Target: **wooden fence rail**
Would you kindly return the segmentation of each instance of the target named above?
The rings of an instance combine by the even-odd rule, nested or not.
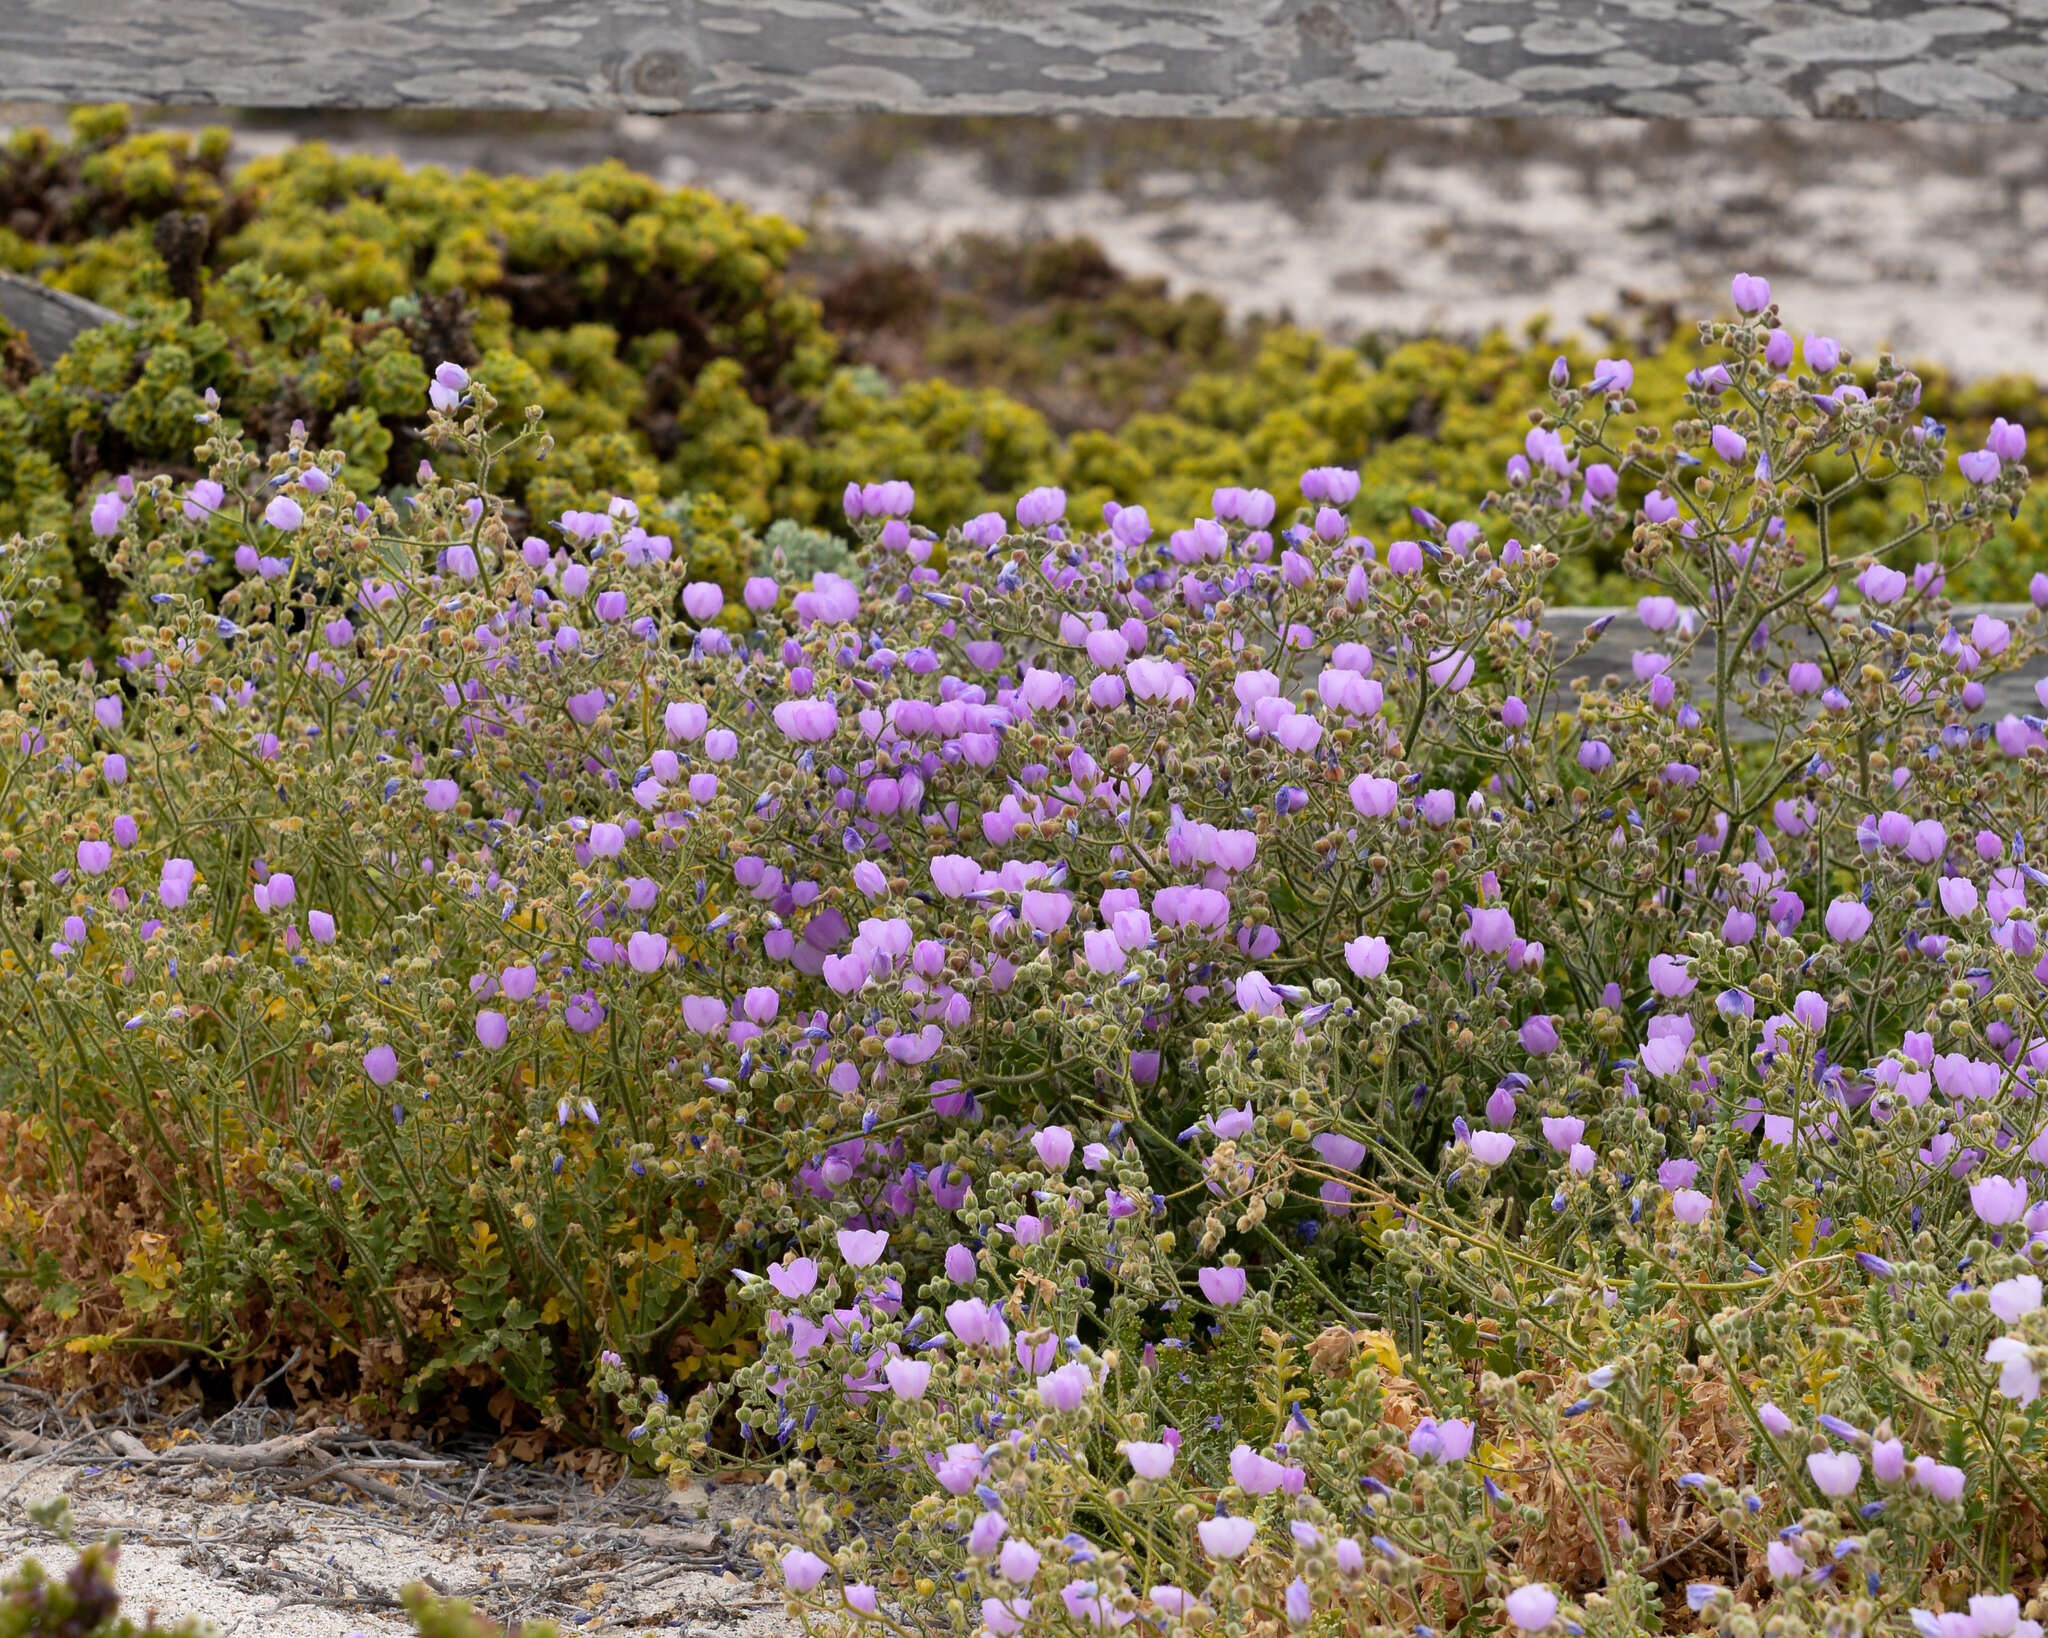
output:
[[[2048,9],[2034,0],[1803,0],[992,0],[19,0],[0,3],[0,98],[232,106],[697,112],[751,110],[1234,116],[1577,115],[2022,119],[2048,115]]]

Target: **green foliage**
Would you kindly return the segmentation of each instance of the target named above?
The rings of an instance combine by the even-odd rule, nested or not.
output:
[[[349,483],[365,492],[413,483],[423,453],[416,410],[427,371],[444,358],[478,369],[509,402],[543,404],[556,434],[553,452],[525,451],[503,480],[528,527],[622,494],[649,508],[680,492],[722,496],[738,544],[699,567],[733,592],[762,549],[751,534],[776,518],[832,530],[845,482],[885,475],[911,480],[926,527],[1009,506],[1032,484],[1061,482],[1084,518],[1108,500],[1143,503],[1161,528],[1185,527],[1220,482],[1254,482],[1284,494],[1304,467],[1336,461],[1364,475],[1355,524],[1378,539],[1408,531],[1410,507],[1446,515],[1495,484],[1521,440],[1555,348],[1508,337],[1340,345],[1284,324],[1231,325],[1214,300],[1123,276],[1086,240],[1016,246],[965,238],[928,273],[895,264],[854,268],[813,299],[791,274],[804,237],[794,226],[688,189],[665,189],[614,164],[536,178],[455,174],[303,144],[228,173],[226,132],[134,131],[120,108],[77,113],[69,139],[25,129],[0,150],[0,262],[133,314],[135,327],[86,337],[51,372],[25,384],[0,372],[0,528],[35,536],[64,521],[71,559],[47,564],[61,587],[32,617],[39,642],[74,656],[100,645],[105,613],[85,519],[93,493],[128,470],[182,470],[202,392],[215,389],[226,421],[273,448],[302,420],[318,444],[347,451]],[[1926,411],[1974,441],[1991,418],[2048,419],[2040,386],[2016,377],[1964,387],[1927,371]],[[2015,597],[2048,533],[2047,503],[2032,501],[1956,585],[1965,596]],[[1654,338],[1636,349],[1638,403],[1651,418],[1675,416],[1696,341]],[[1556,593],[1569,602],[1632,596],[1616,553],[1568,564]],[[1874,500],[1838,520],[1847,552],[1885,537],[1901,518]],[[903,379],[893,389],[863,357],[870,352]]]

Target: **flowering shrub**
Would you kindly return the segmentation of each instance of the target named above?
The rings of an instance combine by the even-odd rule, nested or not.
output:
[[[1549,404],[1485,505],[1504,539],[1420,511],[1401,540],[1356,533],[1357,471],[1313,466],[1293,497],[1224,486],[1186,529],[1111,503],[1097,529],[1046,486],[935,535],[897,478],[846,488],[859,573],[706,582],[625,498],[519,535],[492,478],[548,451],[539,411],[500,429],[488,379],[441,366],[424,435],[436,459],[405,508],[353,494],[342,457],[295,434],[267,459],[209,421],[198,482],[143,481],[98,503],[108,573],[134,593],[111,676],[11,648],[17,695],[0,728],[9,840],[0,984],[20,1048],[1,1063],[14,1307],[75,1359],[181,1340],[228,1358],[317,1338],[323,1387],[393,1414],[469,1384],[591,1432],[590,1371],[658,1466],[777,1461],[805,1509],[775,1568],[794,1605],[834,1624],[1310,1626],[1624,1633],[1687,1620],[1732,1632],[2018,1632],[2042,1563],[2041,1298],[2045,956],[2029,909],[2045,741],[2038,718],[1977,722],[1985,677],[2040,656],[2041,619],[1951,618],[1943,564],[1965,569],[2026,492],[2025,432],[2004,420],[1956,463],[1912,373],[1791,338],[1760,280],[1741,278],[1676,419],[1644,425],[1623,359],[1554,371]],[[1603,543],[1654,584],[1631,676],[1566,690],[1540,614],[1552,576]],[[1891,508],[1897,537],[1845,558],[1835,519]],[[880,1486],[903,1510],[886,1542],[843,1522]],[[1689,694],[1683,655],[1709,659],[1712,690]]]
[[[125,109],[76,110],[68,140],[31,127],[0,142],[0,264],[114,306],[136,322],[88,333],[41,375],[14,365],[0,324],[0,534],[50,535],[39,569],[60,587],[28,620],[37,647],[106,661],[103,628],[118,594],[93,557],[92,506],[108,487],[159,470],[189,479],[190,421],[210,387],[225,419],[268,449],[301,420],[314,447],[340,452],[351,489],[404,499],[424,453],[414,413],[432,368],[444,358],[478,371],[510,405],[543,404],[558,445],[546,464],[517,456],[493,476],[515,529],[624,496],[729,598],[771,565],[777,526],[843,531],[837,499],[846,481],[885,471],[914,483],[914,520],[937,531],[1053,480],[1091,520],[1106,500],[1142,504],[1163,532],[1192,523],[1220,483],[1289,490],[1301,469],[1337,463],[1362,475],[1349,515],[1368,532],[1405,531],[1411,505],[1452,515],[1487,489],[1541,407],[1552,349],[1506,336],[1337,345],[1287,324],[1227,324],[1213,300],[1124,279],[1085,241],[1018,246],[968,239],[926,274],[874,281],[801,264],[803,233],[785,221],[608,165],[535,178],[456,174],[302,144],[231,171],[228,132],[131,131]],[[2039,422],[2041,387],[2021,377],[1958,385],[1931,373],[1922,405],[1975,443],[1995,417]],[[2018,596],[2048,530],[2033,499],[1956,575],[1964,596]],[[1638,347],[1631,394],[1658,425],[1684,415],[1688,373],[1707,364],[1695,335],[1680,333]],[[1553,603],[1633,597],[1618,542],[1596,540],[1552,571]],[[1845,551],[1869,550],[1906,523],[1909,496],[1871,491],[1835,509],[1830,526]],[[894,383],[858,359],[879,322]],[[1620,468],[1621,503],[1641,504],[1641,474]],[[1583,376],[1596,361],[1573,343],[1571,366]]]

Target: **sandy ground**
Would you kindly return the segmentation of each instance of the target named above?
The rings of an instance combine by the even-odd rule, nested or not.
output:
[[[349,115],[243,126],[237,142],[251,156],[314,135],[360,151],[396,151],[413,161],[532,172],[612,156],[674,184],[693,184],[895,252],[926,254],[961,232],[1094,236],[1126,270],[1217,293],[1238,313],[1282,311],[1334,332],[1516,329],[1541,316],[1578,333],[1630,294],[1692,312],[1724,304],[1730,272],[1767,274],[1795,322],[1808,319],[1866,355],[1881,345],[1976,376],[2014,369],[2048,375],[2048,242],[2048,125],[1446,120],[1324,122],[956,121],[790,115],[596,118],[549,122],[448,114],[428,124]]]
[[[672,1495],[645,1487],[565,1499],[561,1521],[539,1524],[492,1519],[485,1508],[318,1499],[338,1493],[323,1485],[290,1495],[274,1476],[151,1476],[113,1467],[39,1466],[0,1462],[0,1553],[0,1575],[32,1556],[55,1574],[69,1568],[73,1552],[25,1518],[24,1506],[68,1491],[81,1542],[117,1529],[123,1536],[118,1579],[125,1614],[165,1621],[199,1615],[231,1638],[398,1638],[413,1631],[395,1596],[413,1581],[471,1599],[501,1621],[547,1617],[575,1634],[682,1632],[690,1638],[790,1638],[780,1598],[724,1565],[753,1568],[743,1541],[773,1499],[760,1487],[698,1488]]]

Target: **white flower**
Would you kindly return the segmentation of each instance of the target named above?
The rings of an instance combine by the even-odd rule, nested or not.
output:
[[[1999,1337],[1987,1346],[1985,1358],[1987,1364],[1995,1363],[2001,1366],[2000,1391],[2005,1397],[2029,1404],[2040,1395],[2040,1375],[2028,1355],[2027,1345],[2014,1337]]]

